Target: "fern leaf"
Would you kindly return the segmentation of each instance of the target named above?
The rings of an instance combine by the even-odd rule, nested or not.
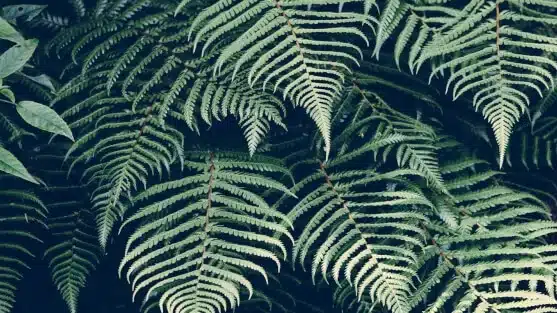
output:
[[[218,311],[237,307],[240,300],[241,289],[248,290],[248,299],[253,293],[252,283],[246,277],[246,272],[253,271],[268,279],[265,269],[254,260],[270,260],[280,266],[279,256],[274,253],[274,247],[285,253],[285,247],[281,241],[270,236],[274,232],[281,232],[293,241],[288,229],[279,225],[287,220],[285,215],[275,211],[260,197],[250,192],[249,189],[272,188],[289,192],[284,185],[267,177],[257,175],[258,168],[277,169],[274,165],[256,162],[248,169],[226,154],[212,153],[207,154],[189,153],[185,163],[186,168],[196,174],[177,181],[171,181],[150,187],[136,199],[143,202],[165,195],[171,196],[145,206],[127,220],[124,226],[138,221],[142,222],[129,239],[126,248],[126,253],[120,265],[120,272],[127,268],[127,278],[131,279],[134,295],[143,290],[147,291],[147,298],[154,292],[160,293],[159,306],[169,312]],[[259,230],[255,233],[250,227],[255,227]],[[270,216],[277,221],[267,221]]]
[[[13,309],[15,302],[15,298],[18,284],[26,270],[30,268],[30,260],[34,258],[35,244],[43,242],[37,237],[39,230],[46,228],[46,215],[48,212],[46,207],[38,197],[24,189],[15,189],[18,182],[14,182],[12,177],[4,176],[0,176],[0,180],[3,186],[11,185],[14,189],[3,188],[0,192],[0,275],[0,312],[5,313],[9,313]]]
[[[448,55],[455,55],[434,67],[431,77],[447,69],[454,69],[448,84],[453,86],[453,97],[457,98],[467,92],[474,92],[473,104],[476,110],[482,109],[482,113],[492,126],[499,149],[499,164],[502,166],[513,127],[525,111],[529,103],[528,96],[520,89],[525,88],[542,95],[542,90],[553,87],[553,78],[549,71],[557,69],[557,64],[549,56],[557,51],[554,40],[548,36],[531,31],[517,28],[522,21],[531,21],[537,19],[529,9],[530,5],[538,5],[551,8],[551,4],[542,2],[534,4],[525,3],[521,1],[510,1],[508,8],[505,4],[493,1],[476,1],[462,10],[467,14],[458,14],[451,19],[423,49],[420,58],[416,61],[418,69],[425,61]],[[534,53],[530,55],[523,50],[528,46]],[[551,23],[547,18],[537,20],[541,23]],[[525,10],[519,11],[522,6]]]
[[[194,42],[195,46],[203,44],[202,51],[206,51],[213,43],[221,40],[226,31],[245,25],[249,28],[223,50],[216,62],[215,73],[219,73],[224,65],[232,60],[235,64],[234,77],[245,66],[249,67],[248,83],[252,86],[264,77],[263,88],[270,82],[275,81],[274,90],[282,86],[283,97],[288,98],[296,105],[304,108],[317,125],[325,141],[325,150],[330,151],[330,130],[331,107],[340,92],[345,73],[348,69],[345,63],[357,63],[356,56],[363,55],[358,47],[348,42],[312,39],[311,36],[328,36],[345,35],[349,37],[359,38],[367,44],[367,39],[363,32],[350,25],[355,22],[372,28],[373,18],[357,13],[341,12],[335,13],[323,10],[302,11],[303,4],[323,4],[319,1],[301,2],[280,2],[276,1],[264,2],[230,1],[222,0],[210,6],[192,22],[190,34],[195,34]],[[341,5],[341,0],[333,2]],[[236,59],[231,59],[237,55],[241,55]]]

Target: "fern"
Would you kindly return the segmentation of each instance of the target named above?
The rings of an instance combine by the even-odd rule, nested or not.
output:
[[[54,102],[57,102],[94,85],[98,86],[108,80],[104,85],[109,95],[98,97],[107,97],[115,92],[115,85],[121,90],[117,93],[131,102],[131,108],[134,112],[138,106],[143,106],[148,94],[155,94],[162,100],[154,106],[154,110],[161,125],[165,125],[169,111],[176,118],[183,120],[193,130],[199,132],[198,125],[199,116],[208,124],[212,124],[211,117],[220,120],[230,116],[234,116],[244,130],[249,149],[252,154],[273,123],[285,128],[281,115],[285,113],[283,104],[272,95],[259,93],[249,89],[245,80],[233,81],[229,75],[222,75],[213,79],[207,78],[213,67],[208,65],[215,57],[218,50],[201,57],[191,53],[193,44],[187,42],[187,33],[181,29],[189,27],[189,22],[174,21],[171,16],[171,10],[162,3],[157,4],[141,1],[136,4],[124,3],[120,6],[124,11],[110,19],[110,23],[97,24],[107,18],[103,16],[85,23],[90,26],[79,25],[59,34],[50,44],[51,49],[62,50],[81,34],[91,32],[74,44],[71,53],[72,58],[81,65],[81,74],[76,76],[63,87]],[[129,13],[138,14],[148,10],[147,15],[138,20],[130,19]],[[210,85],[202,89],[199,87],[210,81]],[[91,50],[86,49],[93,44],[97,46]],[[223,72],[233,72],[230,67]]]
[[[531,129],[526,125],[522,125],[514,132],[511,143],[512,144],[505,158],[506,164],[511,167],[519,165],[529,170],[543,169],[546,168],[553,169],[557,155],[557,141],[554,126],[557,121],[554,117],[546,117],[537,122]]]
[[[178,101],[178,110],[182,113],[189,128],[199,133],[197,114],[207,125],[212,125],[214,119],[220,121],[230,116],[236,117],[240,125],[244,130],[244,135],[248,145],[249,152],[253,155],[266,134],[271,130],[270,121],[286,130],[286,126],[281,117],[287,113],[283,103],[272,95],[256,91],[250,88],[244,80],[229,81],[229,79],[220,82],[200,76],[194,83],[192,88],[185,101]],[[199,107],[199,112],[196,112],[196,107]]]
[[[369,85],[374,83],[373,77],[365,75],[357,75],[354,80],[353,92],[357,93],[361,99],[358,107],[370,107],[375,110],[375,114],[380,121],[377,136],[385,136],[389,134],[396,134],[411,138],[411,142],[401,144],[396,150],[396,156],[397,164],[401,167],[407,166],[422,173],[427,179],[433,188],[446,192],[439,170],[435,145],[436,135],[433,129],[427,125],[398,112],[390,108],[382,99],[372,92],[366,90],[370,90]],[[390,147],[383,152],[383,159],[386,160],[391,150]]]
[[[15,301],[15,297],[19,282],[23,277],[24,272],[30,268],[30,261],[35,257],[34,252],[36,249],[35,244],[43,242],[39,238],[40,231],[47,228],[45,222],[48,211],[46,207],[40,199],[32,193],[23,189],[16,189],[17,181],[15,183],[13,177],[9,176],[0,176],[0,185],[5,186],[11,185],[13,188],[1,188],[0,193],[0,290],[0,312],[5,313],[9,313],[13,308]]]
[[[10,178],[0,177],[0,297],[0,313],[12,311],[16,288],[46,230],[44,261],[70,313],[79,313],[83,290],[109,244],[121,242],[112,229],[119,225],[125,245],[118,269],[132,287],[133,299],[142,298],[141,312],[214,313],[231,310],[271,312],[328,311],[329,302],[305,289],[310,279],[320,288],[333,289],[335,308],[352,312],[556,313],[557,227],[551,216],[555,199],[548,187],[552,172],[527,174],[534,179],[517,179],[511,171],[504,178],[483,159],[492,156],[474,142],[467,147],[447,135],[467,140],[451,123],[465,119],[466,110],[444,107],[445,98],[417,74],[430,66],[429,82],[444,75],[454,100],[469,94],[471,106],[481,110],[495,131],[499,162],[546,170],[555,164],[554,118],[550,107],[554,100],[556,5],[550,0],[391,1],[359,0],[94,0],[68,0],[64,18],[56,11],[38,13],[33,6],[11,6],[2,13],[19,22],[33,15],[30,31],[38,27],[46,51],[62,60],[37,58],[38,71],[55,72],[60,66],[62,85],[39,82],[45,78],[17,72],[6,80],[14,92],[29,91],[61,112],[78,140],[72,145],[38,144],[48,140],[30,133],[3,111],[0,115],[0,144],[21,146],[21,155],[45,186],[29,190],[23,181],[13,185]],[[312,275],[278,273],[289,255],[292,267],[307,269]],[[367,61],[366,57],[382,55],[392,42],[391,61]],[[241,131],[247,144],[246,153],[221,149],[236,149]],[[546,97],[530,110],[536,92]],[[370,52],[364,49],[373,34],[376,43]],[[525,111],[531,122],[516,126]],[[482,124],[464,121],[475,130]],[[301,107],[302,115],[286,108]],[[492,144],[486,131],[481,139]],[[11,101],[10,90],[2,93]]]
[[[554,298],[555,286],[554,266],[551,256],[554,252],[554,247],[544,244],[543,237],[556,231],[555,224],[550,221],[547,207],[533,195],[490,183],[491,178],[498,174],[485,169],[477,160],[467,158],[444,164],[441,169],[453,198],[438,198],[437,205],[439,212],[444,211],[439,221],[427,225],[430,243],[422,257],[422,268],[429,273],[414,295],[412,305],[417,306],[426,301],[425,312],[438,312],[449,306],[455,312],[465,312],[469,310],[476,312],[504,312],[508,311],[535,312],[542,310],[552,311],[557,303]],[[441,144],[446,160],[457,153],[462,154],[459,144],[451,140],[443,140]],[[436,288],[442,283],[440,292]],[[427,296],[435,290],[434,296]]]
[[[342,116],[350,123],[333,120],[342,129],[333,142],[335,156],[325,163],[312,158],[301,160],[299,155],[291,166],[294,172],[305,173],[293,189],[301,199],[291,206],[282,198],[277,206],[290,208],[288,217],[303,226],[293,250],[292,260],[303,265],[310,262],[313,281],[319,273],[326,280],[332,279],[340,285],[345,281],[350,285],[356,299],[368,298],[373,305],[379,304],[391,312],[410,312],[409,298],[412,294],[415,264],[425,243],[425,234],[420,226],[420,221],[427,224],[428,218],[426,212],[431,211],[434,206],[411,181],[410,177],[427,178],[418,170],[406,168],[391,170],[385,163],[385,171],[367,165],[380,150],[388,151],[418,142],[428,137],[412,136],[411,128],[415,134],[420,134],[420,123],[390,110],[380,98],[368,99],[374,95],[355,87],[347,92],[346,106],[341,106],[336,116]],[[346,300],[348,294],[340,297]]]
[[[400,29],[395,46],[395,59],[398,65],[403,54],[407,51],[410,70],[416,73],[426,62],[431,61],[432,69],[430,79],[438,75],[448,75],[447,92],[452,85],[452,95],[455,99],[467,93],[473,93],[473,105],[476,110],[481,109],[483,115],[492,126],[499,149],[499,163],[502,165],[513,127],[527,109],[531,101],[531,93],[538,93],[541,97],[544,89],[552,89],[554,84],[552,71],[557,70],[557,64],[553,59],[556,43],[546,30],[555,24],[554,18],[553,5],[550,1],[527,1],[517,0],[503,1],[475,0],[460,5],[447,4],[439,5],[435,2],[426,1],[420,4],[397,1],[388,1],[381,16],[378,29],[377,43],[374,52],[377,56],[383,45],[396,29]],[[405,25],[400,27],[401,20],[405,20]]]
[[[97,227],[101,244],[104,248],[113,225],[123,214],[131,198],[131,192],[137,190],[142,186],[147,187],[147,176],[155,174],[161,175],[165,170],[169,170],[170,164],[182,158],[182,146],[183,138],[181,133],[169,127],[164,128],[152,117],[151,108],[147,107],[136,113],[126,112],[105,113],[103,117],[97,121],[97,126],[81,137],[69,151],[68,155],[79,149],[84,149],[74,163],[81,161],[97,161],[84,172],[84,177],[89,184],[98,184],[92,195],[93,208],[97,216]],[[111,98],[107,99],[115,101],[114,105],[128,104],[124,99]],[[108,101],[96,102],[96,105],[106,105]],[[88,145],[93,139],[97,140],[92,145]],[[100,136],[105,136],[103,140],[99,140]]]
[[[492,125],[499,148],[499,162],[502,166],[512,128],[530,104],[529,96],[522,88],[530,89],[542,96],[542,89],[549,88],[554,84],[551,70],[557,70],[557,64],[549,57],[555,50],[555,42],[550,36],[520,28],[525,23],[532,22],[544,25],[553,25],[554,21],[548,17],[540,17],[532,8],[550,8],[552,4],[542,1],[532,3],[518,0],[502,3],[491,1],[472,1],[458,14],[437,31],[430,42],[425,45],[416,63],[417,69],[426,61],[449,55],[455,56],[434,65],[432,76],[452,68],[446,87],[453,86],[453,97],[457,98],[468,91],[474,91],[473,105],[477,110],[481,108],[484,116]]]
[[[245,28],[245,31],[224,48],[216,62],[215,73],[219,73],[226,62],[234,61],[235,67],[233,78],[245,66],[249,67],[248,82],[251,86],[263,79],[263,90],[268,83],[274,82],[274,90],[281,89],[284,98],[289,98],[294,105],[303,107],[314,121],[324,138],[326,152],[330,147],[330,127],[331,107],[342,88],[342,82],[349,68],[346,63],[358,64],[357,57],[363,56],[359,47],[347,40],[325,40],[320,38],[342,35],[358,39],[367,44],[367,37],[357,26],[364,25],[372,29],[375,20],[370,16],[359,13],[329,11],[323,4],[344,4],[344,0],[323,2],[319,1],[232,1],[222,0],[210,5],[194,19],[188,35],[192,36],[195,47],[200,46],[202,54],[210,47],[221,40],[229,30]],[[177,8],[178,14],[189,1],[184,1]],[[312,10],[304,10],[308,5]]]
[[[96,269],[96,265],[100,259],[100,251],[95,230],[94,217],[91,212],[86,190],[77,180],[74,174],[67,178],[67,169],[63,164],[66,147],[55,143],[36,147],[37,154],[32,159],[33,169],[41,176],[46,177],[45,182],[49,186],[40,191],[40,195],[47,200],[45,204],[50,213],[47,220],[50,238],[46,242],[47,246],[44,253],[44,258],[50,269],[53,282],[72,313],[78,312],[78,307],[80,291],[84,288],[89,275]],[[58,194],[65,194],[63,198],[59,198]]]
[[[236,153],[210,153],[187,153],[185,163],[187,174],[184,178],[159,184],[151,187],[136,197],[135,202],[142,203],[138,212],[127,219],[123,226],[141,222],[127,241],[125,255],[120,265],[120,272],[127,268],[126,276],[134,291],[134,297],[141,291],[147,290],[146,298],[155,293],[160,295],[159,305],[162,312],[165,307],[167,312],[189,312],[193,311],[208,312],[224,310],[238,306],[240,299],[240,289],[246,288],[250,298],[253,293],[253,286],[244,273],[249,270],[258,273],[268,280],[264,267],[250,259],[270,260],[280,269],[279,257],[286,257],[286,248],[282,242],[270,236],[270,232],[279,232],[292,240],[289,229],[265,219],[270,218],[289,224],[286,216],[272,209],[254,190],[270,188],[292,195],[288,189],[281,183],[261,174],[266,173],[288,173],[276,160],[270,163],[268,158],[253,157],[248,163],[249,156]],[[270,247],[275,247],[283,252],[277,255]],[[255,232],[250,228],[259,228]]]
[[[93,220],[93,217],[87,209],[80,209],[65,215],[50,219],[49,226],[56,243],[45,251],[45,256],[49,261],[52,272],[52,276],[54,283],[58,288],[72,313],[78,312],[78,302],[79,292],[85,285],[86,279],[95,268],[99,260],[99,255],[100,249],[98,248]],[[75,203],[58,203],[55,208],[65,205],[73,206]]]

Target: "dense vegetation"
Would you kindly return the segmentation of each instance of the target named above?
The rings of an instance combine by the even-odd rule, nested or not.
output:
[[[412,313],[417,312],[557,313],[556,177],[553,165],[557,160],[557,122],[555,78],[557,71],[557,1],[547,0],[47,0],[34,4],[13,1],[0,8],[0,172],[0,272],[0,313],[45,309],[49,291],[26,292],[47,272],[70,313],[96,311],[96,300],[109,293],[125,294],[126,311],[183,313],[331,311]],[[101,290],[86,288],[91,279],[112,281],[117,276],[124,284],[109,283]]]

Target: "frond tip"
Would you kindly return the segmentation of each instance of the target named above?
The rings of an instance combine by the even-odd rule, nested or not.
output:
[[[481,110],[482,114],[492,126],[499,150],[499,165],[502,166],[513,127],[525,112],[530,103],[528,90],[542,96],[542,90],[552,88],[554,84],[554,75],[551,71],[557,71],[557,63],[554,59],[557,49],[557,40],[543,33],[544,26],[554,26],[555,14],[551,13],[555,5],[550,1],[524,1],[520,0],[500,1],[476,0],[468,3],[458,11],[440,10],[443,24],[434,30],[435,34],[424,46],[413,65],[417,70],[428,61],[434,61],[433,69],[430,78],[450,70],[447,86],[447,92],[452,85],[452,95],[455,99],[468,92],[473,92],[473,105],[476,110]],[[532,22],[541,27],[532,27]]]
[[[68,215],[50,219],[49,224],[55,243],[45,251],[45,257],[49,262],[49,266],[52,272],[52,278],[54,283],[68,306],[71,313],[78,313],[78,301],[80,290],[85,287],[86,279],[95,268],[99,261],[100,249],[98,245],[93,221],[93,217],[89,211],[85,209],[80,209]]]

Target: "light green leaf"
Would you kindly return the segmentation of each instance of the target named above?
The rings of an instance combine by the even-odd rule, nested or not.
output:
[[[19,44],[25,41],[25,40],[21,34],[12,26],[4,19],[0,17],[0,39],[12,41],[13,42]]]
[[[39,184],[37,180],[31,176],[24,166],[12,153],[0,146],[0,170],[9,174],[16,176],[33,183]]]
[[[0,86],[0,95],[2,95],[9,99],[11,101],[9,102],[15,103],[15,97],[14,93],[7,87],[5,86]]]
[[[21,101],[16,106],[17,111],[24,120],[29,124],[42,130],[57,134],[62,135],[74,141],[72,133],[69,127],[63,119],[53,110],[47,106],[33,101]]]
[[[19,45],[14,46],[9,49],[0,56],[0,79],[8,76],[21,69],[27,62],[32,56],[38,44],[38,40],[33,39],[31,40],[25,40]]]

